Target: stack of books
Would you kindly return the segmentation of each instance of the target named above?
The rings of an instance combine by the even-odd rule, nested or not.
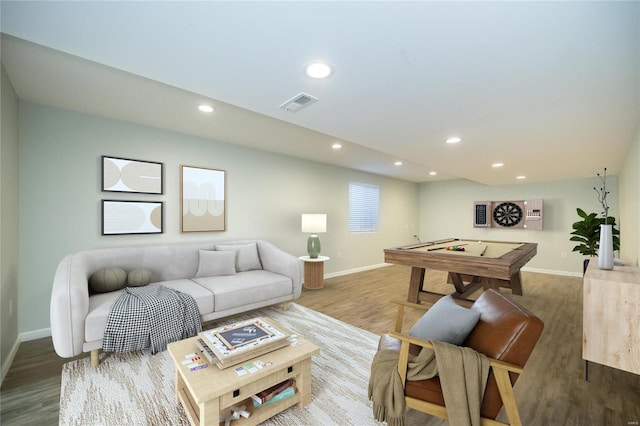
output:
[[[261,407],[291,397],[295,395],[295,379],[289,379],[262,391],[252,396],[253,404],[254,408]]]

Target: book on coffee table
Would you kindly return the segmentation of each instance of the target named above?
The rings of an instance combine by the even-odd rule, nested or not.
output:
[[[272,351],[279,349],[289,344],[287,339],[291,334],[288,330],[269,318],[255,318],[201,332],[199,335],[216,356],[218,360],[217,364],[219,368],[223,369]]]
[[[259,405],[263,405],[277,396],[289,388],[293,387],[295,383],[294,379],[291,378],[284,381],[262,391],[256,394],[251,396],[255,403]]]

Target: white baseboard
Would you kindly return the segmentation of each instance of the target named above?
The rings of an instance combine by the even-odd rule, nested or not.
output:
[[[34,340],[45,337],[50,337],[51,335],[51,329],[49,328],[42,328],[44,329],[35,330],[27,332],[21,333],[20,332],[19,338],[20,342],[22,342]]]
[[[392,264],[386,263],[381,263],[348,270],[341,271],[327,274],[323,277],[326,279],[341,276],[364,271],[371,270],[383,267],[392,266]],[[554,275],[574,277],[583,277],[582,273],[576,272],[553,270],[537,268],[524,267],[520,270],[528,272],[548,274]]]
[[[384,263],[378,264],[370,265],[353,269],[336,272],[324,275],[325,279],[341,276],[359,272],[362,272],[379,268],[389,266],[392,264]]]
[[[7,358],[2,366],[2,370],[1,374],[2,374],[0,381],[0,387],[4,379],[10,368],[19,348],[20,342],[20,338],[18,337],[14,343],[13,347],[9,353]]]
[[[545,269],[524,267],[520,270],[527,272],[541,273],[546,274],[564,276],[573,277],[577,277],[582,278],[584,274],[577,272],[563,271],[555,270],[551,270]]]

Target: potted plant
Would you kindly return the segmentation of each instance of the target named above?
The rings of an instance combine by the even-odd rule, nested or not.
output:
[[[577,208],[577,214],[583,219],[572,224],[574,230],[571,234],[570,240],[580,243],[574,247],[572,251],[576,251],[583,255],[593,257],[599,254],[601,230],[603,225],[611,225],[612,243],[613,250],[619,250],[620,241],[619,236],[619,231],[616,227],[616,218],[608,215],[608,206],[606,196],[609,192],[606,189],[606,169],[605,167],[604,179],[599,173],[597,174],[603,183],[603,187],[599,190],[594,187],[594,189],[598,194],[598,201],[602,204],[604,217],[598,217],[598,213],[591,213],[587,214],[584,210]],[[583,273],[585,272],[590,259],[585,259],[583,263]]]
[[[577,215],[583,219],[572,224],[574,231],[570,234],[573,235],[569,240],[580,243],[574,247],[572,251],[577,251],[583,255],[592,257],[597,255],[598,251],[600,227],[602,223],[602,219],[597,217],[597,213],[592,213],[588,214],[580,208],[577,208]]]

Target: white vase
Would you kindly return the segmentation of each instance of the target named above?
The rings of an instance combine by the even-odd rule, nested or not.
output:
[[[600,239],[599,243],[598,264],[599,269],[608,270],[612,270],[614,265],[613,256],[613,242],[612,225],[608,224],[601,224],[600,227]]]

